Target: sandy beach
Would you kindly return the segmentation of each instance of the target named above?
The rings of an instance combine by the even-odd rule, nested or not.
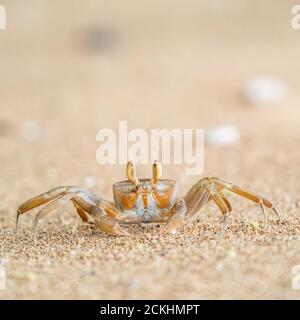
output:
[[[260,5],[245,1],[238,7],[238,1],[229,1],[226,7],[213,5],[211,1],[186,1],[184,6],[178,1],[134,1],[129,5],[90,0],[80,5],[69,0],[37,2],[1,1],[7,10],[7,29],[0,32],[0,252],[6,273],[6,289],[0,290],[1,299],[300,299],[300,289],[295,288],[297,274],[291,272],[300,262],[300,77],[300,31],[290,27],[290,8],[294,2],[276,3],[269,0]],[[97,143],[96,134],[102,127],[117,130],[120,120],[127,120],[129,128],[193,128],[206,128],[226,124],[234,126],[240,131],[240,141],[224,147],[206,146],[204,170],[201,176],[186,176],[185,165],[163,165],[163,177],[180,181],[182,197],[196,181],[205,176],[217,176],[241,185],[269,199],[283,215],[280,223],[269,210],[269,223],[263,229],[263,218],[259,206],[227,192],[233,208],[226,234],[221,238],[221,213],[211,203],[179,228],[176,234],[162,235],[158,224],[131,225],[125,227],[132,237],[116,237],[108,235],[91,225],[82,223],[71,204],[66,202],[39,223],[36,246],[32,245],[31,228],[36,210],[21,216],[19,233],[15,232],[16,211],[19,204],[35,195],[60,185],[77,185],[112,201],[112,183],[125,179],[125,167],[121,165],[99,165],[96,160]],[[261,75],[279,78],[286,83],[288,90],[283,102],[276,106],[252,106],[243,96],[244,85],[250,79]],[[139,177],[151,177],[151,165],[138,165]]]

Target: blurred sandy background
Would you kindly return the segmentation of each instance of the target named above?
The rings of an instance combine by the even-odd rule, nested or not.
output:
[[[6,260],[7,288],[0,291],[0,298],[48,298],[95,299],[118,298],[286,298],[299,299],[300,291],[291,288],[293,266],[300,264],[299,244],[300,168],[300,76],[300,32],[291,28],[291,8],[297,1],[251,0],[209,1],[102,1],[90,0],[77,2],[69,0],[37,1],[1,0],[7,11],[7,30],[0,33],[0,256]],[[59,185],[79,185],[112,200],[111,184],[124,178],[124,166],[99,166],[96,161],[96,132],[102,128],[117,128],[119,120],[128,120],[129,128],[207,128],[224,123],[235,126],[240,130],[241,142],[227,147],[206,147],[204,175],[219,176],[243,185],[271,199],[285,217],[279,225],[274,218],[264,232],[256,225],[262,221],[258,208],[235,196],[231,197],[234,210],[230,228],[224,240],[218,240],[220,215],[212,205],[202,210],[195,220],[182,227],[176,235],[159,236],[157,225],[128,227],[135,235],[129,239],[114,238],[80,222],[70,204],[40,222],[38,247],[32,247],[30,230],[33,212],[21,218],[22,233],[15,235],[14,226],[17,205],[29,197]],[[249,79],[261,75],[279,78],[288,85],[288,94],[281,105],[264,107],[251,106],[242,96],[242,89]],[[183,195],[199,177],[185,177],[183,166],[164,166],[164,177],[180,179]],[[150,175],[150,167],[139,166],[140,175]]]

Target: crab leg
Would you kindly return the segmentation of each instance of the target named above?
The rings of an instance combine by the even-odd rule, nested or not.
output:
[[[36,207],[46,203],[64,194],[68,191],[69,187],[59,187],[52,189],[49,191],[36,196],[33,198],[23,203],[19,206],[18,210],[20,214],[24,213]]]
[[[60,197],[56,199],[49,203],[40,210],[36,215],[34,220],[32,229],[33,239],[33,243],[36,244],[36,231],[37,225],[40,219],[44,217],[47,214],[51,212],[56,209],[59,204],[60,201],[64,200],[68,200],[69,198],[68,199],[64,199],[65,196],[60,196]]]
[[[203,185],[203,186],[208,192],[209,193],[211,198],[216,204],[222,213],[223,215],[229,213],[228,208],[226,204],[222,198],[218,193],[213,186],[208,184],[209,183],[204,182]]]
[[[281,218],[279,213],[270,201],[262,197],[244,189],[232,183],[226,181],[219,178],[213,177],[214,178],[210,178],[210,179],[214,184],[217,188],[225,189],[243,197],[258,204],[262,210],[265,219],[265,221],[267,217],[266,214],[264,207],[266,207],[272,210],[277,216],[280,221],[280,217]]]
[[[80,189],[76,187],[66,186],[62,186],[64,187],[59,187],[52,189],[49,191],[41,194],[33,198],[28,200],[20,205],[18,208],[17,213],[16,224],[16,228],[18,231],[19,218],[22,214],[41,205],[45,204],[62,196],[66,194],[72,192],[77,191]]]
[[[119,224],[116,218],[120,217],[121,213],[109,202],[102,199],[100,199],[93,195],[87,192],[81,192],[74,195],[73,201],[83,210],[89,213],[94,219],[94,224],[101,230],[110,234],[117,235],[121,235],[125,236],[129,235]]]
[[[88,222],[88,213],[94,220],[94,224],[101,230],[114,235],[128,235],[128,233],[119,225],[117,220],[122,214],[115,208],[113,204],[98,197],[80,188],[76,187],[67,186],[65,187],[59,187],[37,196],[25,202],[19,206],[16,221],[16,227],[18,227],[19,216],[24,213],[41,205],[47,204],[36,214],[33,225],[33,237],[34,243],[36,238],[36,230],[39,220],[49,213],[56,209],[60,202],[68,200],[71,200],[79,215],[84,222]]]
[[[213,200],[219,208],[224,216],[223,225],[223,231],[227,228],[228,217],[230,212],[232,211],[231,205],[221,190],[227,190],[239,195],[258,204],[262,210],[264,216],[265,224],[267,217],[265,207],[272,209],[277,215],[279,219],[281,217],[270,201],[260,196],[254,194],[238,186],[231,183],[218,178],[213,177],[211,178],[204,178],[198,181],[188,192],[184,199],[185,199],[187,207],[187,212],[186,216],[189,217],[193,215],[203,207],[209,200]],[[209,195],[205,198],[205,195],[205,194]]]
[[[189,218],[196,214],[210,199],[211,198],[208,191],[201,186],[197,183],[190,189],[184,199],[186,203],[187,210],[186,215]]]
[[[79,216],[80,216],[83,221],[83,222],[87,222],[89,221],[86,211],[79,206],[74,199],[71,199],[71,201],[72,201],[75,208]]]
[[[228,225],[228,221],[229,213],[230,213],[232,209],[230,203],[226,197],[219,191],[219,193],[214,187],[214,186],[209,184],[205,181],[204,180],[203,186],[209,193],[211,198],[215,203],[221,211],[223,215],[223,227],[222,229],[221,236],[223,236],[225,231],[226,231]]]
[[[173,214],[167,221],[166,225],[162,228],[162,232],[165,233],[171,232],[175,230],[178,226],[180,224],[183,222],[186,216],[186,205],[184,200],[183,199],[179,199],[170,211],[174,213]]]
[[[226,205],[228,210],[228,213],[226,213],[222,216],[224,217],[223,224],[222,235],[224,235],[224,233],[226,230],[228,226],[228,221],[229,213],[231,213],[232,209],[230,202],[228,200],[220,190],[218,193],[219,194]]]
[[[219,195],[222,199],[226,205],[229,213],[230,211],[231,213],[232,209],[231,204],[230,203],[223,193],[220,191],[218,193]]]

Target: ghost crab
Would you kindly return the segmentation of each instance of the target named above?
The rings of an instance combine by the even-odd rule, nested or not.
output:
[[[232,210],[230,203],[222,191],[226,189],[259,205],[264,216],[265,224],[267,218],[265,207],[271,209],[280,218],[279,214],[271,202],[264,198],[236,185],[216,177],[205,177],[196,182],[183,198],[178,198],[178,184],[175,180],[161,179],[162,173],[161,164],[156,160],[153,165],[153,175],[151,179],[138,179],[135,166],[132,161],[128,161],[126,170],[128,180],[118,182],[113,185],[114,203],[105,200],[87,191],[75,186],[66,186],[58,187],[37,196],[21,204],[18,209],[16,223],[17,229],[20,215],[40,205],[47,204],[36,214],[33,225],[33,239],[35,243],[36,228],[39,220],[48,213],[55,209],[61,201],[70,200],[74,206],[82,220],[96,225],[99,229],[107,233],[120,236],[126,236],[131,235],[120,225],[125,224],[158,223],[166,223],[161,232],[172,232],[185,220],[193,216],[206,204],[211,200],[217,205],[223,216],[223,233],[227,227],[228,216]]]

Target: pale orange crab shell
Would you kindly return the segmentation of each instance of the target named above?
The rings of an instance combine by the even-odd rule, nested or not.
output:
[[[159,209],[166,209],[172,207],[175,203],[177,199],[179,186],[175,180],[167,179],[163,179],[159,180],[155,183],[152,183],[151,179],[139,179],[140,185],[145,185],[143,186],[149,187],[149,191],[145,192],[151,193],[155,201],[156,205]],[[113,193],[116,207],[121,210],[128,210],[136,208],[136,204],[139,192],[143,192],[130,181],[121,181],[113,184]]]

